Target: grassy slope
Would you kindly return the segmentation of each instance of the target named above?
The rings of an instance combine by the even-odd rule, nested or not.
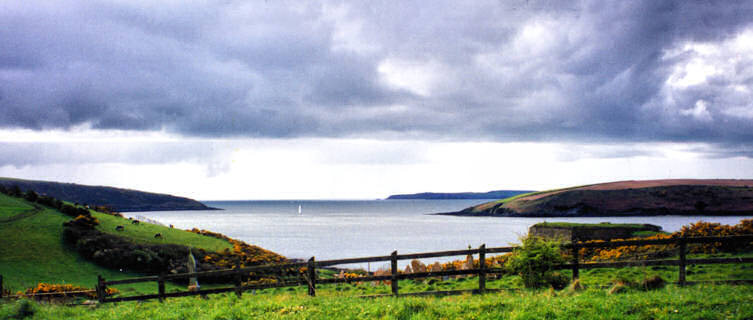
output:
[[[130,220],[97,212],[91,213],[101,222],[97,229],[103,232],[130,238],[135,242],[141,243],[164,244],[168,243],[185,245],[193,247],[202,248],[212,251],[221,251],[226,248],[232,249],[232,245],[224,240],[188,232],[184,230],[171,228],[142,222],[138,225],[132,224]],[[124,226],[125,231],[116,231],[115,228],[120,225]],[[162,239],[155,239],[154,235],[158,233],[162,234]]]
[[[591,185],[579,185],[581,186],[576,186],[550,190],[538,191],[522,194],[495,201],[493,201],[474,206],[472,209],[473,212],[478,212],[483,211],[490,208],[499,203],[505,204],[518,199],[525,197],[542,194],[560,191],[564,191],[584,187]]]
[[[93,287],[96,282],[96,275],[100,274],[107,279],[115,279],[141,276],[133,273],[124,273],[103,268],[81,258],[75,251],[62,243],[62,223],[72,219],[53,209],[46,208],[40,214],[6,223],[0,223],[0,238],[3,242],[0,246],[0,273],[3,277],[4,287],[18,290],[34,286],[39,282],[60,283],[68,283]],[[161,242],[153,238],[154,233],[161,232],[165,237],[164,242],[186,244],[211,250],[215,250],[230,246],[226,241],[199,235],[180,230],[142,223],[137,227],[126,224],[126,231],[118,234],[130,236],[140,242]],[[9,216],[11,212],[22,212],[33,207],[27,202],[0,194],[0,217]],[[115,225],[122,225],[129,220],[98,213],[93,214],[101,221],[103,231],[114,232]],[[117,288],[125,291],[154,292],[155,287],[153,283],[122,286]]]
[[[0,211],[0,219],[9,218],[23,212],[28,211],[33,209],[33,207],[25,201],[21,199],[10,197],[0,194],[0,208],[3,208]]]

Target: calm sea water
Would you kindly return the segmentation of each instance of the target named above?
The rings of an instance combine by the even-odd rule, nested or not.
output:
[[[404,253],[450,250],[481,246],[505,246],[515,243],[533,224],[544,221],[563,221],[596,223],[606,221],[617,223],[648,223],[661,226],[667,231],[676,231],[683,225],[701,220],[734,225],[748,216],[713,217],[701,216],[609,217],[587,218],[513,218],[436,216],[429,213],[457,211],[489,200],[390,200],[334,201],[218,201],[204,202],[209,206],[225,209],[221,211],[171,211],[130,213],[131,216],[142,216],[183,229],[198,228],[210,230],[263,247],[291,258],[307,258],[315,256],[317,260],[380,255],[387,255],[394,250]],[[301,205],[301,215],[297,212]]]

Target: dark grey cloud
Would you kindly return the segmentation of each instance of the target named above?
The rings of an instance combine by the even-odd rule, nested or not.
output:
[[[64,129],[88,123],[94,129],[157,130],[199,137],[411,137],[428,139],[520,141],[641,141],[709,142],[727,146],[753,143],[753,49],[737,46],[736,39],[753,36],[753,2],[714,3],[694,1],[480,1],[469,4],[452,1],[383,3],[378,1],[301,3],[284,1],[182,3],[57,1],[53,2],[22,1],[0,3],[0,126],[5,128]],[[717,68],[695,82],[693,64]]]

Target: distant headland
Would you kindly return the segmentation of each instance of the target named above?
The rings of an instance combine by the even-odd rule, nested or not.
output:
[[[221,210],[216,208],[209,207],[198,201],[183,197],[110,187],[100,186],[92,186],[58,182],[26,180],[0,177],[0,184],[8,188],[16,186],[23,190],[33,190],[38,193],[48,195],[55,198],[74,203],[106,206],[118,212],[153,211],[192,210]]]
[[[576,217],[599,216],[641,216],[664,215],[700,215],[704,216],[725,215],[753,215],[753,180],[719,179],[672,179],[665,180],[623,181],[573,187],[518,195],[470,207],[457,212],[437,213],[444,215],[469,216],[532,217]]]
[[[497,190],[482,193],[474,192],[446,193],[437,193],[429,192],[409,194],[390,195],[386,200],[412,200],[416,199],[421,200],[439,200],[474,199],[499,199],[511,197],[519,195],[534,192],[532,191],[510,190]]]

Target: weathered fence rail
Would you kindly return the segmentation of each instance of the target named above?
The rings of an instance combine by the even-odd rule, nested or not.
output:
[[[403,295],[456,294],[466,292],[481,293],[500,290],[486,288],[487,275],[504,273],[503,268],[489,268],[485,260],[487,254],[513,252],[518,247],[499,247],[487,248],[482,244],[478,249],[455,250],[422,253],[398,254],[396,250],[391,255],[316,261],[313,257],[307,261],[272,265],[264,265],[224,270],[177,274],[171,274],[107,281],[99,275],[96,288],[97,299],[101,303],[156,299],[163,300],[167,298],[233,292],[240,297],[243,292],[250,290],[307,285],[309,295],[315,296],[317,284],[328,284],[379,281],[390,281],[391,291],[390,295],[396,296]],[[565,269],[572,270],[573,278],[578,278],[580,269],[609,268],[618,268],[638,266],[654,266],[661,265],[678,266],[678,285],[685,285],[697,283],[686,281],[686,266],[698,264],[722,264],[753,263],[753,257],[690,259],[686,258],[687,244],[722,243],[740,243],[753,242],[753,236],[702,237],[581,243],[567,243],[560,247],[572,252],[572,262],[555,266],[555,269]],[[645,245],[676,245],[679,253],[679,259],[582,263],[578,254],[581,248],[610,248],[626,246],[643,246]],[[478,289],[466,290],[399,293],[399,280],[451,276],[478,275]],[[462,270],[450,270],[408,273],[399,273],[398,268],[398,261],[428,258],[457,256],[478,255],[479,267]],[[390,261],[390,275],[371,275],[362,277],[321,279],[317,277],[316,269],[339,265]],[[178,292],[165,292],[166,281],[186,280],[190,278],[213,277],[227,277],[232,275],[235,283],[232,287],[217,288]],[[106,292],[108,286],[138,283],[143,282],[157,282],[157,293],[137,296],[119,297],[107,297]],[[275,271],[281,274],[289,273],[295,271],[296,279],[275,283],[251,285],[244,285],[241,278],[253,273],[268,271]],[[737,283],[753,283],[753,280],[730,280]],[[0,274],[0,292],[2,292],[2,278]]]

